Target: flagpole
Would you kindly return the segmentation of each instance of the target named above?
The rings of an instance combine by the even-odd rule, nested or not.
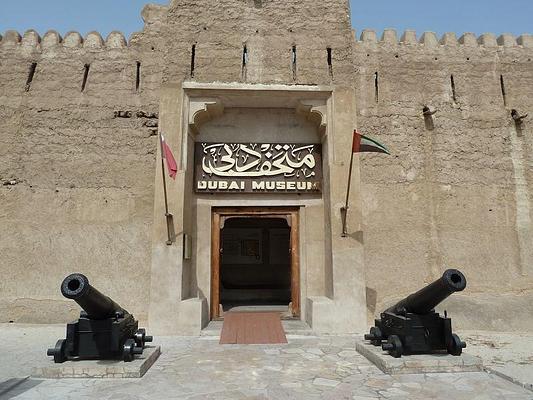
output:
[[[347,190],[345,206],[341,208],[342,224],[342,237],[346,237],[347,235],[347,215],[349,207],[349,200],[351,185],[351,181],[353,166],[354,153],[352,148],[349,170],[349,172]]]
[[[171,228],[172,218],[172,214],[169,213],[168,206],[167,190],[166,183],[165,169],[164,162],[164,150],[163,145],[162,134],[160,133],[159,137],[161,152],[161,159],[162,175],[164,194],[165,210],[165,214],[167,229],[167,240],[166,245],[172,245]]]
[[[386,147],[381,144],[377,141],[360,134],[356,129],[353,133],[353,138],[351,155],[346,198],[346,204],[341,208],[342,230],[342,237],[346,237],[348,235],[347,230],[347,215],[349,208],[349,200],[353,168],[354,153],[365,152],[374,152],[390,154]],[[362,147],[362,141],[366,141]]]

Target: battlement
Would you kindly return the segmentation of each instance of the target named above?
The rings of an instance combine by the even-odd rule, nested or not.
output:
[[[72,49],[77,49],[81,48],[90,50],[121,49],[129,47],[140,36],[142,32],[135,32],[131,34],[128,41],[122,32],[116,31],[112,32],[104,39],[99,32],[93,31],[89,33],[84,37],[78,32],[72,31],[67,33],[64,38],[56,30],[49,30],[42,37],[35,30],[30,29],[22,35],[18,32],[12,30],[6,31],[4,35],[0,34],[0,48],[22,48],[26,50],[44,51],[60,47]],[[144,31],[152,29],[157,29],[163,22],[168,11],[168,6],[152,4],[147,4],[143,9],[141,15],[144,22]]]
[[[524,34],[518,37],[511,34],[503,34],[498,37],[490,32],[477,37],[472,33],[466,33],[458,38],[454,32],[446,33],[439,39],[436,33],[432,32],[423,32],[419,39],[416,31],[406,30],[400,38],[395,29],[385,29],[379,41],[376,31],[368,29],[364,29],[360,35],[360,39],[356,41],[359,45],[373,47],[380,45],[385,47],[404,46],[414,47],[419,46],[424,47],[424,49],[437,49],[440,47],[461,47],[472,48],[476,47],[489,49],[508,48],[525,48],[529,49],[533,48],[533,35],[529,34]]]
[[[83,48],[86,49],[121,49],[127,47],[139,33],[133,33],[128,41],[122,33],[117,31],[111,32],[104,41],[103,37],[97,32],[90,32],[84,38],[80,33],[72,31],[67,33],[64,38],[56,31],[52,30],[48,31],[42,37],[34,30],[28,30],[22,35],[15,31],[6,31],[3,37],[0,34],[0,48],[22,48],[27,50],[44,51],[55,48],[61,47],[73,49]]]
[[[477,37],[472,33],[466,33],[459,37],[453,32],[446,33],[439,39],[435,32],[423,32],[419,38],[416,32],[411,30],[405,31],[400,37],[395,29],[386,29],[379,40],[375,30],[366,29],[361,32],[359,39],[355,38],[356,44],[370,48],[378,46],[389,47],[405,46],[411,48],[422,47],[426,49],[452,48],[456,47],[493,49],[508,48],[516,48],[533,49],[533,34],[524,34],[517,37],[511,34],[504,34],[497,36],[491,33],[486,33]],[[18,31],[9,30],[0,36],[0,48],[7,49],[22,48],[26,50],[44,51],[60,47],[74,49],[82,48],[91,50],[122,49],[129,47],[142,32],[134,32],[127,40],[123,32],[113,31],[104,39],[101,34],[95,31],[90,32],[84,37],[78,32],[73,31],[69,32],[63,37],[55,30],[47,31],[42,37],[34,30],[28,30],[22,36]],[[146,6],[142,13],[146,24],[153,24],[161,21],[161,10],[151,11],[151,7]]]

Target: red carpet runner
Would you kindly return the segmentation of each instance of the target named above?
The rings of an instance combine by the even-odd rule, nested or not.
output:
[[[224,315],[224,320],[220,340],[220,344],[269,344],[288,343],[281,322],[280,314],[276,313],[260,312],[256,313],[246,312],[229,312]]]

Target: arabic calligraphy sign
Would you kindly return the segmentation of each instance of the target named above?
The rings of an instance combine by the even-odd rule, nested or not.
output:
[[[262,193],[266,192],[285,193],[320,193],[322,181],[322,149],[320,144],[268,143],[195,143],[195,191],[201,193],[223,192],[234,193]]]

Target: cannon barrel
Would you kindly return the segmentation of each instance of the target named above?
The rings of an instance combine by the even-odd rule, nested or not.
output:
[[[385,311],[397,314],[413,313],[414,314],[426,314],[430,312],[440,303],[455,292],[464,290],[466,286],[466,277],[458,270],[454,269],[450,269],[445,271],[442,277],[415,293],[410,295]]]
[[[76,273],[70,275],[63,280],[61,287],[61,292],[65,298],[74,300],[86,312],[88,317],[92,319],[100,320],[112,317],[118,313],[124,315],[129,313],[122,307],[90,285],[88,278],[82,274]]]

